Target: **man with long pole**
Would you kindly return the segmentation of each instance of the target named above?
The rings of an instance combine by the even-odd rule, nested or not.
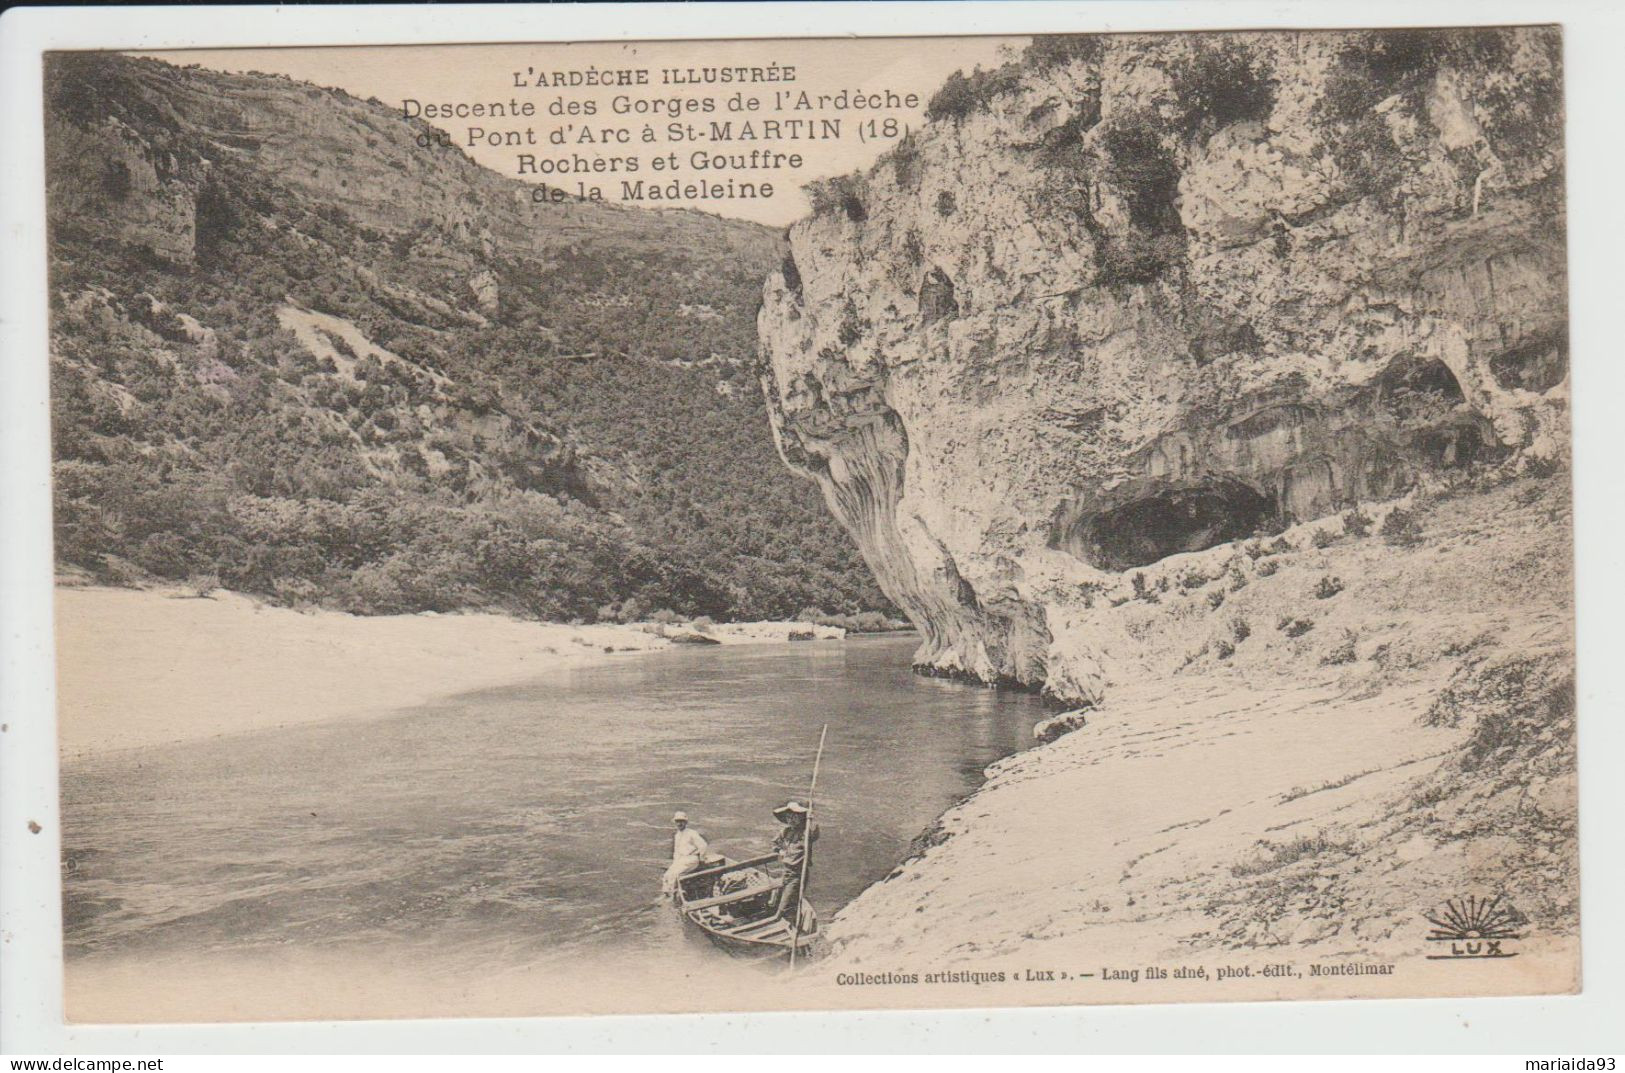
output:
[[[809,789],[807,806],[803,810],[792,801],[774,814],[788,814],[786,831],[782,834],[781,859],[786,862],[787,872],[780,902],[781,914],[790,913],[792,932],[790,968],[794,969],[797,960],[802,921],[801,905],[804,898],[810,865],[811,845],[817,836],[813,818],[817,779],[828,728],[826,723],[821,732]],[[799,854],[794,852],[799,841]],[[795,836],[799,825],[799,839]]]

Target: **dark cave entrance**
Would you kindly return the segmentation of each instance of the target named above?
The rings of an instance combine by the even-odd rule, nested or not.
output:
[[[1383,374],[1382,379],[1386,395],[1430,395],[1452,403],[1463,401],[1464,395],[1458,380],[1447,364],[1440,360],[1435,359],[1424,361],[1398,361]]]
[[[1464,393],[1455,375],[1442,360],[1401,359],[1388,368],[1379,379],[1377,396],[1379,412],[1403,426],[1414,428],[1436,425],[1445,421],[1465,399]]]
[[[1508,452],[1490,436],[1488,438],[1476,424],[1460,424],[1428,430],[1418,435],[1413,444],[1427,465],[1437,468],[1465,467],[1480,462],[1499,462]]]
[[[1223,479],[1186,487],[1165,489],[1103,512],[1085,521],[1072,545],[1086,559],[1101,569],[1120,571],[1148,565],[1173,554],[1196,551],[1247,536],[1276,519],[1275,502],[1239,480]]]
[[[944,319],[952,319],[958,316],[959,310],[953,283],[940,268],[933,267],[922,281],[919,290],[919,306],[923,323],[928,325]]]
[[[1561,382],[1568,373],[1568,340],[1566,328],[1556,332],[1536,337],[1520,346],[1511,348],[1491,358],[1490,363],[1491,373],[1502,388],[1519,388],[1542,394]]]

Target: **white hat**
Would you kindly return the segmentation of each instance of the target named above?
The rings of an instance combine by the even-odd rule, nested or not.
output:
[[[682,811],[678,811],[673,815],[672,822],[687,822],[689,818],[685,812]]]
[[[791,800],[784,805],[773,810],[772,814],[776,816],[787,812],[799,814],[804,814],[809,810],[797,801]]]

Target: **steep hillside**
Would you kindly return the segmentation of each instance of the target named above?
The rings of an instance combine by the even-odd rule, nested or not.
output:
[[[106,54],[55,54],[47,65],[47,150],[59,562],[106,580],[182,579],[370,613],[489,606],[549,618],[632,619],[659,608],[731,618],[784,618],[809,605],[844,613],[886,606],[857,555],[807,487],[782,477],[759,392],[753,319],[764,275],[782,259],[782,240],[765,228],[698,214],[531,200],[531,188],[482,169],[455,150],[417,148],[421,131],[380,103],[267,75],[231,75]]]
[[[1093,596],[1161,560],[1406,494],[1424,483],[1481,466],[1521,466],[1566,455],[1568,397],[1559,35],[1555,27],[1506,30],[1166,35],[1040,39],[1009,66],[951,80],[930,104],[931,122],[873,169],[816,190],[815,215],[792,228],[790,256],[769,282],[758,326],[770,358],[773,420],[785,460],[817,481],[889,594],[926,634],[918,662],[932,671],[1045,689],[1062,701],[1092,705],[1130,675],[1099,635],[1119,618]]]

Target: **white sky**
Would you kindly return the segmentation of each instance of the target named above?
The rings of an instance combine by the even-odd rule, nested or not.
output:
[[[951,72],[998,65],[1007,49],[1025,45],[1025,37],[961,37],[427,46],[197,50],[142,53],[172,62],[229,71],[278,73],[321,86],[340,87],[360,98],[375,97],[398,111],[406,100],[457,103],[533,101],[539,114],[532,118],[431,120],[482,164],[508,177],[543,181],[573,193],[578,179],[599,186],[607,200],[620,200],[619,174],[540,176],[518,174],[522,152],[541,158],[638,154],[644,160],[642,170],[628,178],[661,183],[723,179],[773,183],[774,197],[640,202],[646,205],[684,205],[773,225],[787,224],[809,209],[799,187],[808,181],[867,167],[897,139],[860,140],[856,130],[861,120],[891,116],[915,128],[923,122],[925,103]],[[614,115],[612,100],[621,95],[645,99],[715,96],[718,112],[681,117],[705,130],[711,120],[779,119],[842,118],[842,137],[838,140],[802,140],[551,146],[547,133],[569,122],[630,127],[639,134],[647,121],[663,139],[669,115]],[[878,92],[917,93],[919,107],[892,111],[798,111],[769,114],[775,91],[803,91],[813,95],[851,91]],[[661,85],[661,69],[709,66],[761,66],[771,63],[796,67],[794,82],[735,85]],[[529,70],[649,69],[649,85],[605,88],[515,88],[514,74]],[[759,148],[801,153],[803,167],[720,173],[691,170],[689,156],[698,148],[735,153]],[[534,130],[538,144],[515,147],[467,146],[468,128]],[[555,100],[598,103],[597,116],[554,118],[544,113]],[[726,111],[735,90],[763,99],[763,110],[752,114]],[[679,171],[651,171],[649,157],[677,152]]]

